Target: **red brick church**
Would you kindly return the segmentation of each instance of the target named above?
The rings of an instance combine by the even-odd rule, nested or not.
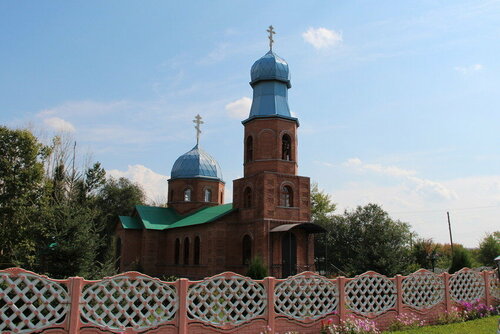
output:
[[[188,152],[178,158],[174,164],[168,184],[168,207],[136,206],[131,216],[121,216],[116,229],[120,271],[137,270],[155,276],[170,275],[198,279],[226,271],[233,271],[244,275],[252,258],[260,256],[271,274],[276,277],[286,277],[305,270],[314,270],[314,233],[323,232],[322,228],[310,222],[311,217],[310,198],[310,178],[298,175],[297,137],[298,119],[291,116],[287,98],[288,90],[291,86],[288,64],[271,50],[252,65],[250,85],[253,89],[253,99],[249,117],[242,122],[244,129],[244,177],[233,181],[233,203],[224,204],[225,185],[219,164],[197,144]],[[196,120],[198,135],[201,121],[198,115]]]

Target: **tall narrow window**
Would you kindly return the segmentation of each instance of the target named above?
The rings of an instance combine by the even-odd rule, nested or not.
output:
[[[252,205],[252,191],[250,187],[246,187],[244,191],[243,198],[243,207],[246,208],[250,208]]]
[[[175,240],[174,257],[174,262],[177,266],[179,264],[180,252],[180,240],[178,238]]]
[[[184,240],[184,264],[187,265],[189,264],[189,251],[190,247],[189,243],[189,239],[187,236]]]
[[[242,245],[242,263],[243,265],[247,265],[250,263],[252,254],[252,241],[250,236],[249,235],[245,235],[243,238]]]
[[[246,141],[246,156],[245,161],[248,162],[252,161],[253,159],[253,137],[251,136],[249,136]]]
[[[173,201],[174,192],[172,189],[170,192],[170,201]]]
[[[184,201],[186,202],[190,202],[192,197],[192,190],[189,188],[188,188],[184,190]]]
[[[120,270],[120,265],[121,251],[122,245],[121,238],[118,237],[116,240],[115,257],[115,268],[118,270]]]
[[[292,207],[293,205],[293,192],[291,187],[286,185],[282,187],[281,196],[281,205],[285,207]]]
[[[199,236],[196,236],[194,240],[194,262],[192,262],[196,265],[199,265],[200,263],[200,240]]]
[[[288,134],[284,134],[282,138],[282,160],[286,160],[290,161],[292,160],[292,156],[291,139],[289,135]]]
[[[207,202],[211,202],[212,200],[212,191],[209,189],[205,189],[204,194],[204,201]]]

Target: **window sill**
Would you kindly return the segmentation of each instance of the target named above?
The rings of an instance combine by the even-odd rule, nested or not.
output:
[[[298,207],[293,207],[281,206],[277,206],[277,208],[288,209],[292,209],[297,210],[300,208]]]

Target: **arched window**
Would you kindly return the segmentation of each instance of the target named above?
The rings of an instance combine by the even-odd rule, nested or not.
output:
[[[243,238],[242,245],[242,265],[246,265],[250,264],[252,253],[252,241],[250,236],[246,234]]]
[[[194,240],[194,262],[192,262],[196,265],[199,265],[200,263],[200,237],[198,236],[196,236]]]
[[[291,161],[292,159],[292,152],[291,139],[289,135],[288,134],[284,134],[282,138],[282,160],[286,160]]]
[[[250,136],[246,139],[246,153],[245,162],[249,162],[253,160],[253,138],[254,137]]]
[[[252,205],[252,191],[250,187],[246,187],[244,191],[243,198],[243,207],[246,208],[250,208]]]
[[[281,205],[285,207],[292,207],[293,205],[293,191],[291,187],[286,185],[282,187],[281,196]]]
[[[184,201],[186,202],[190,202],[192,197],[192,190],[189,188],[188,188],[184,190]]]
[[[184,264],[187,265],[189,264],[189,250],[190,246],[189,243],[189,239],[187,236],[184,240]]]
[[[177,266],[179,264],[180,252],[180,240],[178,238],[175,240],[174,257],[174,262]]]
[[[209,189],[205,189],[204,194],[204,201],[207,202],[211,202],[212,200],[212,191]]]

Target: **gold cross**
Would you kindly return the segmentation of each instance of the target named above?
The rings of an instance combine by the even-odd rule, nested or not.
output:
[[[274,29],[272,25],[271,26],[270,24],[269,29],[265,30],[269,33],[268,39],[269,37],[269,41],[270,51],[272,51],[272,45],[274,42],[273,38],[273,34],[277,34],[276,33],[273,29]]]
[[[201,132],[200,127],[201,124],[204,124],[203,120],[202,122],[202,118],[199,114],[195,116],[195,120],[192,122],[196,124],[195,128],[196,130],[197,146],[199,144],[199,140]]]

